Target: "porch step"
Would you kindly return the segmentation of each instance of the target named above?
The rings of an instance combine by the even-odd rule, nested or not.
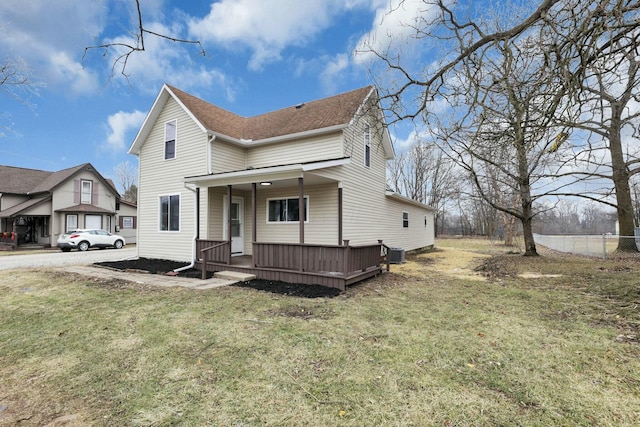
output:
[[[256,279],[256,276],[253,274],[231,271],[220,271],[214,273],[214,277],[227,280],[234,280],[240,282],[247,282]]]

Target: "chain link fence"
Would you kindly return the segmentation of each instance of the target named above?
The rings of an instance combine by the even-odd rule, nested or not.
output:
[[[616,249],[618,245],[619,239],[635,239],[637,247],[640,247],[640,236],[637,229],[636,236],[621,236],[609,234],[599,235],[546,235],[534,234],[535,243],[556,251],[582,255],[598,257],[606,260],[607,254],[613,253]]]

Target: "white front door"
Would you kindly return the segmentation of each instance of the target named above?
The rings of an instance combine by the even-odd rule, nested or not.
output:
[[[244,199],[241,197],[233,197],[231,208],[231,234],[232,240],[231,247],[232,255],[242,255],[244,252],[244,229],[243,225],[244,205]],[[224,203],[224,213],[223,218],[224,224],[223,229],[224,239],[226,239],[228,235],[228,198],[225,196]]]

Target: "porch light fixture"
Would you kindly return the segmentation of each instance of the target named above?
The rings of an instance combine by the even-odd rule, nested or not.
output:
[[[272,185],[272,182],[264,181],[265,182],[260,182],[260,185],[263,186],[268,186]]]

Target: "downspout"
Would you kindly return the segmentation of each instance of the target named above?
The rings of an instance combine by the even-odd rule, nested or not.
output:
[[[216,135],[212,134],[213,133],[208,133],[208,138],[209,136],[207,147],[207,170],[208,174],[212,174],[213,173],[212,164],[212,145],[215,139],[216,139]]]
[[[189,265],[172,270],[177,273],[194,267],[196,259],[196,241],[199,236],[199,204],[200,202],[199,197],[199,193],[197,188],[190,188],[186,182],[183,187],[193,192],[195,198],[194,209],[195,221],[194,234],[192,242],[192,251],[191,262]]]

